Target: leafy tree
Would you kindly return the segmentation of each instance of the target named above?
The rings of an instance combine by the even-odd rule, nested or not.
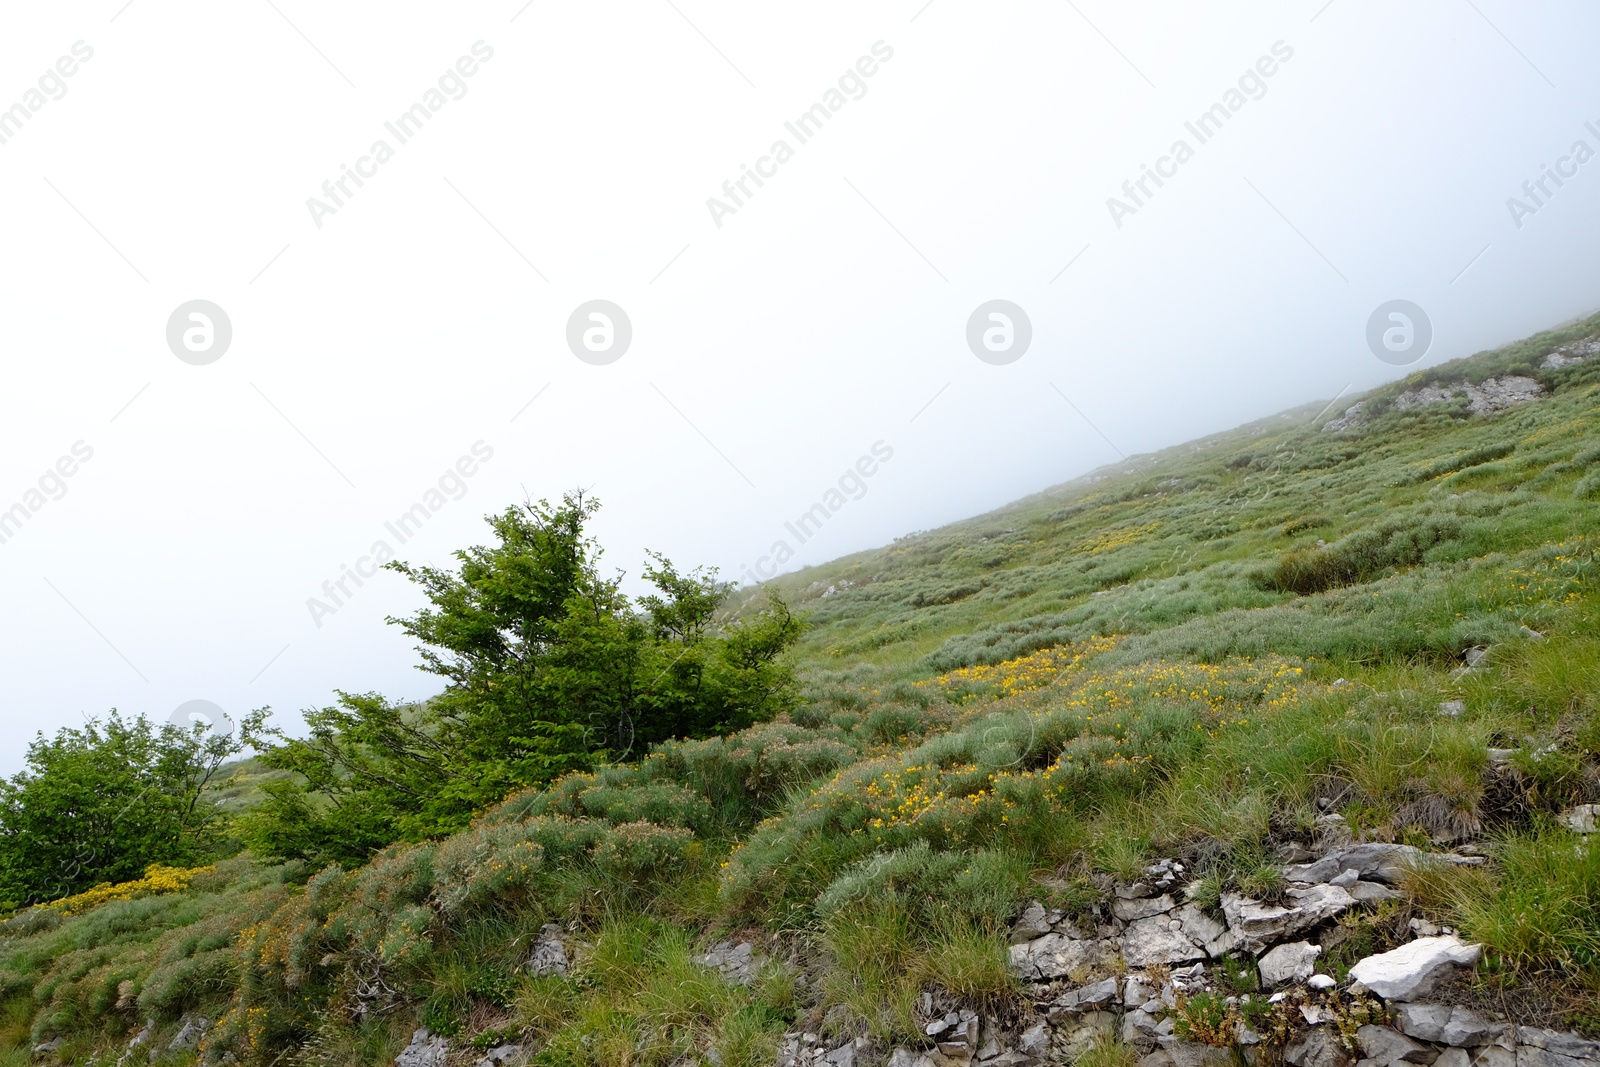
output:
[[[234,735],[212,732],[202,723],[189,730],[167,722],[158,728],[142,715],[129,721],[113,710],[107,719],[60,730],[52,739],[39,734],[27,750],[26,769],[0,784],[0,898],[14,904],[42,902],[81,891],[103,882],[120,882],[140,877],[149,864],[194,865],[212,859],[219,841],[217,809],[200,796],[222,763],[243,751],[260,732],[267,712],[263,709],[249,714]]]
[[[598,568],[601,550],[584,529],[599,505],[578,492],[554,507],[543,500],[488,517],[496,542],[456,552],[456,569],[388,564],[421,588],[429,604],[411,617],[388,620],[419,641],[420,669],[445,679],[444,693],[422,705],[394,705],[378,695],[340,694],[340,705],[307,713],[310,732],[304,739],[286,739],[263,758],[298,775],[269,785],[267,802],[247,820],[249,842],[263,854],[355,862],[396,839],[418,839],[457,830],[477,811],[512,792],[600,762],[632,759],[663,739],[732,733],[787,709],[794,701],[794,678],[782,654],[799,636],[800,623],[780,600],[748,618],[730,620],[721,613],[733,587],[704,567],[684,573],[655,553],[643,572],[657,592],[632,600]]]

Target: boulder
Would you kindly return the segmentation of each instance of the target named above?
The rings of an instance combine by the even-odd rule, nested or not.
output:
[[[1052,933],[1024,944],[1010,946],[1009,953],[1011,965],[1024,980],[1033,981],[1069,977],[1080,980],[1111,972],[1122,945],[1118,939],[1112,938],[1094,940],[1074,938],[1058,933]]]
[[[1453,935],[1429,938],[1420,938],[1392,951],[1364,958],[1351,968],[1350,977],[1386,1000],[1409,1000],[1427,993],[1458,966],[1475,965],[1481,953],[1481,945],[1463,943]]]
[[[1143,968],[1155,964],[1171,964],[1206,958],[1205,950],[1194,944],[1182,931],[1181,924],[1163,915],[1157,915],[1130,923],[1122,936],[1122,954],[1129,968]]]
[[[1446,1048],[1434,1062],[1433,1067],[1471,1067],[1471,1055],[1463,1048]]]
[[[1261,979],[1263,986],[1270,987],[1293,981],[1303,981],[1313,974],[1316,960],[1321,952],[1320,947],[1309,942],[1300,941],[1279,945],[1262,955],[1258,961]]]
[[[1439,1056],[1439,1050],[1410,1038],[1386,1026],[1367,1024],[1357,1030],[1356,1038],[1366,1058],[1373,1061],[1379,1067],[1400,1067],[1404,1064],[1431,1064]]]

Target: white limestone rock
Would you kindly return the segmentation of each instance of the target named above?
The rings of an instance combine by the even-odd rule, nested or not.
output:
[[[1389,952],[1366,957],[1350,969],[1350,977],[1383,999],[1407,1001],[1426,994],[1458,966],[1473,966],[1481,954],[1481,945],[1464,943],[1452,934],[1438,937],[1420,938]]]

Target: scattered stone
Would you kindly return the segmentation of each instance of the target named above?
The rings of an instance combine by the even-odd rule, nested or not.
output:
[[[1484,665],[1488,657],[1488,649],[1483,646],[1474,646],[1465,651],[1464,656],[1467,666],[1476,668]]]
[[[1305,980],[1313,974],[1316,960],[1322,951],[1320,947],[1305,941],[1281,944],[1262,955],[1258,961],[1263,986],[1277,986],[1288,982]]]
[[[736,943],[726,940],[714,944],[706,953],[692,957],[695,963],[718,970],[726,981],[739,985],[748,985],[752,979],[755,967],[754,947],[748,942]]]
[[[1499,764],[1509,762],[1515,754],[1515,749],[1505,749],[1489,748],[1487,751],[1487,756],[1490,762]]]
[[[1155,888],[1143,882],[1135,882],[1128,885],[1117,887],[1115,891],[1116,897],[1123,900],[1135,900],[1156,895]]]
[[[445,1067],[447,1051],[444,1038],[431,1034],[427,1027],[414,1030],[410,1044],[395,1058],[396,1067]]]
[[[1331,976],[1323,974],[1313,974],[1307,981],[1307,986],[1313,990],[1324,991],[1334,988],[1337,984],[1336,980]]]
[[[1386,1026],[1367,1024],[1357,1030],[1356,1038],[1366,1057],[1382,1067],[1398,1067],[1402,1064],[1431,1064],[1438,1056],[1438,1050],[1416,1041]]]
[[[56,1036],[49,1040],[36,1045],[32,1048],[32,1052],[36,1055],[48,1055],[53,1053],[60,1049],[65,1042],[64,1036]]]
[[[565,950],[560,925],[550,923],[543,926],[533,948],[532,954],[526,966],[533,976],[565,976],[569,971],[569,961]]]
[[[1471,1067],[1471,1056],[1465,1049],[1457,1048],[1446,1048],[1434,1062],[1434,1067]]]
[[[1544,634],[1525,625],[1522,625],[1519,631],[1524,638],[1533,641],[1542,641],[1546,638]]]
[[[1328,884],[1347,889],[1360,880],[1360,872],[1353,868],[1349,868],[1328,880]]]
[[[1351,978],[1384,999],[1407,1001],[1427,993],[1458,966],[1474,966],[1480,955],[1482,946],[1464,943],[1452,935],[1415,940],[1395,950],[1364,958],[1350,969]]]
[[[1409,931],[1416,937],[1437,937],[1441,932],[1439,927],[1425,918],[1415,917],[1408,922]]]
[[[1338,678],[1331,683],[1331,688],[1341,688],[1350,686],[1352,684],[1346,679],[1342,678]]]
[[[1563,813],[1560,818],[1562,823],[1570,829],[1578,833],[1587,835],[1597,831],[1597,820],[1600,820],[1600,804],[1592,804],[1579,805]]]
[[[1458,717],[1466,711],[1466,706],[1464,701],[1460,699],[1441,702],[1439,706],[1438,712],[1441,716],[1450,717]]]

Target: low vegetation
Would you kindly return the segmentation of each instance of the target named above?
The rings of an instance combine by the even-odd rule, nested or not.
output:
[[[207,855],[157,856],[0,922],[0,1065],[29,1062],[29,1046],[59,1037],[59,1060],[113,1059],[147,1023],[163,1049],[187,1014],[214,1022],[198,1048],[166,1054],[173,1063],[234,1056],[243,1063],[389,1063],[419,1024],[459,1045],[524,1044],[543,1065],[769,1065],[792,1029],[925,1046],[926,992],[1003,1017],[1020,993],[1006,960],[1009,928],[1027,898],[1081,917],[1156,857],[1181,857],[1195,903],[1213,907],[1229,889],[1269,898],[1282,889],[1274,848],[1336,811],[1357,836],[1438,849],[1487,840],[1485,866],[1449,877],[1419,869],[1401,899],[1343,924],[1329,966],[1346,969],[1414,916],[1453,926],[1488,949],[1471,983],[1487,998],[1519,995],[1565,1025],[1600,1032],[1600,843],[1561,824],[1563,810],[1600,799],[1600,532],[1592,484],[1600,457],[1600,359],[1542,369],[1546,352],[1600,330],[1596,319],[1425,373],[1367,398],[1360,427],[1323,433],[1315,406],[1103,471],[979,518],[740,592],[656,561],[659,596],[633,605],[599,577],[581,530],[586,501],[505,514],[492,547],[462,553],[457,571],[406,570],[432,605],[403,623],[448,687],[439,701],[414,709],[355,694],[313,718],[309,740],[278,739],[229,793]],[[1398,409],[1386,402],[1404,388],[1511,373],[1537,378],[1545,395],[1492,418],[1454,405]],[[764,946],[751,983],[734,986],[693,957],[732,934]],[[574,949],[568,973],[532,974],[529,956],[552,923]],[[1233,1026],[1232,1006],[1205,993],[1180,1011],[1197,1035]],[[1083,1062],[1126,1066],[1129,1049],[1097,1043]]]

